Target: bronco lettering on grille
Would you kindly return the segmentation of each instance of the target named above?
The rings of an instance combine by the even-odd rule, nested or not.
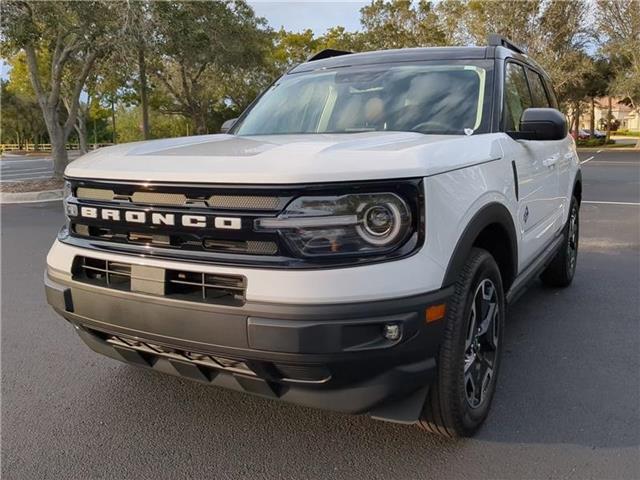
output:
[[[144,224],[170,226],[180,226],[198,228],[208,228],[232,230],[240,230],[242,226],[241,218],[233,217],[225,217],[206,215],[172,213],[150,212],[139,210],[130,210],[82,206],[79,210],[79,216],[88,219],[100,219],[105,221],[120,222],[135,224]]]

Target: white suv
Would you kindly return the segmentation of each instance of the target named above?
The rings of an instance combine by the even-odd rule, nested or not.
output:
[[[578,215],[582,189],[577,154],[548,77],[540,67],[507,40],[494,36],[486,47],[428,48],[360,53],[325,51],[289,71],[253,103],[227,133],[126,144],[94,151],[69,165],[64,205],[68,220],[48,254],[45,280],[48,301],[95,351],[123,361],[211,384],[303,405],[369,415],[379,419],[408,423],[449,436],[470,436],[487,416],[500,366],[506,306],[536,277],[553,286],[567,286],[575,273],[578,243]]]

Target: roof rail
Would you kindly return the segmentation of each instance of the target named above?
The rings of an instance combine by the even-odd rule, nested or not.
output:
[[[498,34],[493,33],[488,35],[487,42],[489,46],[502,46],[518,53],[525,54],[525,52],[523,48],[517,45],[508,39]]]
[[[308,58],[307,61],[308,62],[339,56],[351,54],[354,52],[331,49],[325,49]]]

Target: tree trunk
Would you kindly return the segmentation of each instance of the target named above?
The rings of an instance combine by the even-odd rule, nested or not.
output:
[[[590,119],[590,128],[591,134],[593,137],[595,130],[595,98],[591,97]]]
[[[68,163],[68,156],[66,148],[66,136],[62,127],[56,124],[50,134],[51,150],[54,163],[54,175],[57,177],[62,177],[65,169]]]
[[[88,109],[88,104],[84,104],[82,105],[78,105],[77,109],[76,120],[73,127],[77,134],[78,138],[79,147],[79,151],[83,154],[88,153],[88,147],[86,121]],[[69,112],[70,106],[70,102],[66,99],[64,99],[64,104]]]
[[[138,61],[140,81],[140,93],[142,116],[142,128],[143,138],[146,140],[150,138],[149,109],[147,91],[147,83],[146,62],[144,52],[144,47],[140,46],[138,49]]]
[[[65,122],[60,121],[58,109],[61,105],[60,95],[63,78],[63,69],[70,56],[74,51],[70,48],[56,48],[52,62],[50,82],[51,88],[48,92],[44,89],[38,66],[38,60],[35,47],[31,42],[24,46],[30,79],[43,115],[50,139],[54,164],[54,173],[58,178],[62,176],[68,162],[68,157],[66,149],[66,141],[76,122],[77,110],[82,89],[98,55],[96,51],[88,52],[83,60],[81,72],[76,76],[71,97],[71,103],[68,109],[69,114]]]
[[[610,139],[611,129],[612,106],[612,103],[611,96],[608,96],[608,103],[607,122],[606,139],[606,143],[608,143]]]
[[[206,117],[206,113],[200,110],[196,110],[193,118],[195,123],[194,128],[196,135],[202,135],[207,133]]]
[[[84,154],[88,152],[87,132],[86,125],[84,118],[79,118],[77,123],[75,127],[78,137],[79,141],[79,148],[81,153]]]
[[[575,129],[576,135],[579,135],[580,125],[580,106],[578,102],[576,102],[574,107],[575,109]]]
[[[96,124],[96,120],[94,116],[93,123],[93,129],[94,145],[93,149],[95,150],[98,148],[97,135]]]
[[[115,103],[113,100],[111,103],[111,107],[112,127],[112,144],[116,144],[117,137],[116,132],[116,126],[115,107]]]

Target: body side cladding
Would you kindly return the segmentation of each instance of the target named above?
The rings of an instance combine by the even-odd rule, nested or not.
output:
[[[511,215],[509,211],[503,204],[493,202],[485,206],[478,211],[467,225],[457,242],[448,264],[443,282],[443,286],[447,286],[453,284],[464,266],[474,244],[482,232],[488,227],[495,225],[499,227],[505,233],[508,238],[510,251],[508,257],[510,261],[510,276],[513,280],[517,275],[517,265],[518,251],[516,229]]]

